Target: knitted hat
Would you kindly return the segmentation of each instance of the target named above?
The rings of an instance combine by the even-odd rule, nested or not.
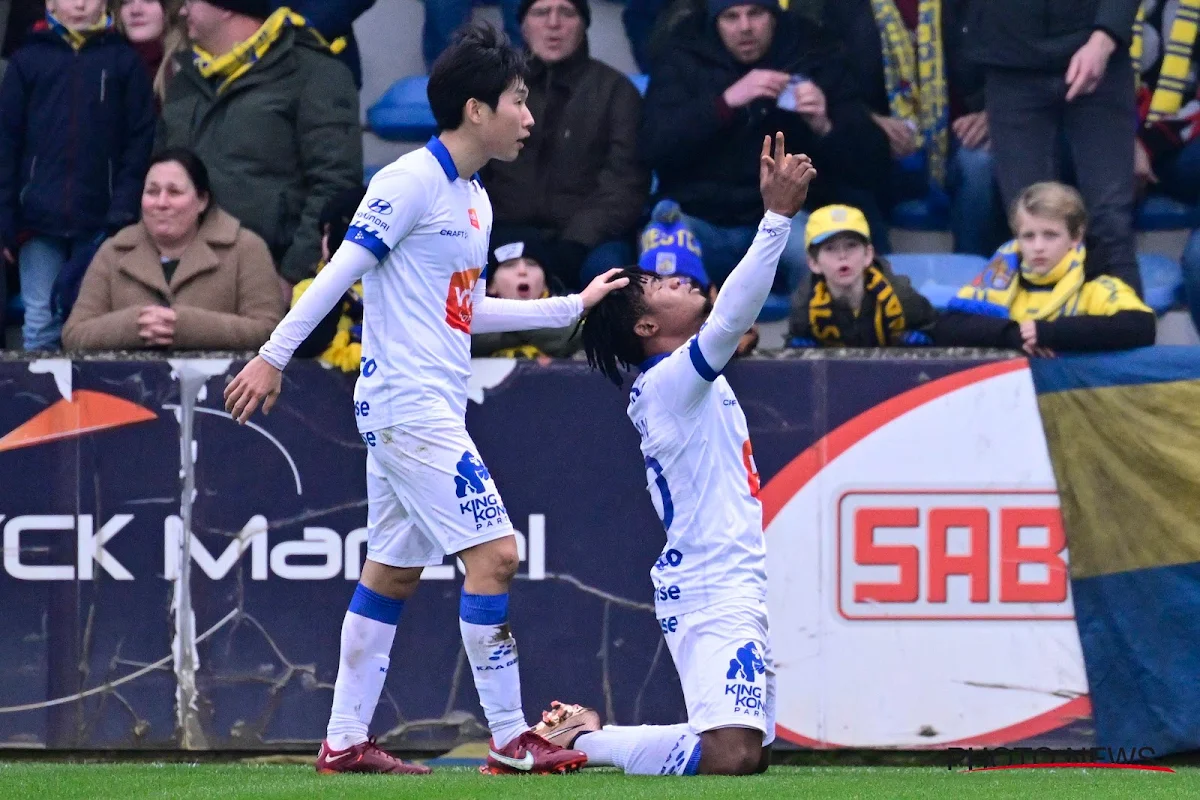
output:
[[[488,277],[493,276],[499,267],[509,261],[520,258],[528,259],[538,264],[549,274],[550,258],[544,239],[534,228],[501,228],[493,231],[488,257]]]
[[[644,271],[662,276],[677,276],[690,278],[706,291],[710,282],[703,264],[702,250],[698,240],[682,219],[682,213],[678,204],[671,200],[661,200],[652,211],[652,220],[643,232],[641,238],[642,252],[637,266]]]
[[[582,18],[584,22],[585,29],[590,26],[591,18],[590,8],[587,0],[569,0]],[[522,23],[531,8],[539,0],[521,0],[517,14],[518,22]]]
[[[265,20],[275,11],[270,0],[204,0],[212,6],[250,17]]]
[[[714,20],[722,13],[726,10],[733,7],[743,5],[757,5],[765,8],[777,14],[781,12],[782,10],[779,0],[707,0],[710,20]]]

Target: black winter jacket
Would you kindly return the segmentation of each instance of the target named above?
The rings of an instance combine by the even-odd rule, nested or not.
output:
[[[976,0],[967,24],[971,55],[980,64],[993,67],[1057,72],[1066,70],[1073,55],[1088,39],[1094,30],[1105,31],[1117,42],[1116,52],[1127,52],[1131,42],[1133,23],[1141,0]]]
[[[685,212],[720,226],[755,225],[764,213],[759,190],[759,156],[764,136],[783,130],[789,152],[807,153],[819,173],[808,196],[810,209],[839,200],[838,188],[843,185],[870,190],[891,167],[887,137],[872,121],[838,45],[807,20],[791,14],[780,15],[772,47],[758,64],[740,65],[725,48],[708,16],[696,15],[680,25],[652,73],[643,113],[638,145],[644,160],[658,173],[660,195],[677,200]],[[723,92],[755,67],[808,76],[823,90],[833,128],[829,135],[818,138],[800,115],[777,108],[775,101],[762,99],[740,109],[729,109],[722,100]]]

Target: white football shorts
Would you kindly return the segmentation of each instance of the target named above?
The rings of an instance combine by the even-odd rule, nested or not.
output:
[[[734,599],[681,615],[659,619],[682,684],[690,729],[695,733],[726,727],[747,727],[762,730],[764,747],[775,739],[775,716],[776,678],[768,632],[768,614],[765,602],[747,599]]]
[[[367,445],[367,483],[368,513],[367,558],[393,567],[421,567],[441,564],[447,554],[455,554],[480,544],[514,534],[504,505],[494,483],[462,421],[434,420],[402,428],[394,427],[361,434]]]

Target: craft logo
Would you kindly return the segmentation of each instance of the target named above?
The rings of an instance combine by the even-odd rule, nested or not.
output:
[[[1074,749],[1034,748],[948,748],[945,752],[947,769],[971,773],[1021,769],[1128,769],[1174,773],[1170,767],[1143,763],[1157,757],[1153,747],[1099,747]]]
[[[449,326],[466,334],[470,334],[473,315],[473,304],[472,293],[482,271],[479,267],[456,272],[451,275],[446,302],[446,321]]]
[[[915,489],[845,492],[838,501],[839,613],[848,620],[1071,619],[1066,541],[1055,492]]]

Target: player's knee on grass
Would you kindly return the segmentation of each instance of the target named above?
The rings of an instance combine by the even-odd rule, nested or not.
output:
[[[360,578],[360,583],[367,588],[388,598],[406,600],[412,596],[418,585],[423,568],[403,568],[390,566],[366,559]]]
[[[506,592],[518,569],[519,561],[515,537],[508,536],[503,538],[481,544],[464,551],[459,554],[464,564],[466,573],[464,584],[466,591],[473,594],[501,594]]]
[[[763,759],[762,732],[755,729],[730,727],[706,731],[701,734],[701,758],[698,770],[700,774],[738,776],[755,774],[760,771],[760,765]]]
[[[771,758],[771,745],[762,746],[760,760],[756,773],[757,774],[761,774],[767,772],[770,766]]]

